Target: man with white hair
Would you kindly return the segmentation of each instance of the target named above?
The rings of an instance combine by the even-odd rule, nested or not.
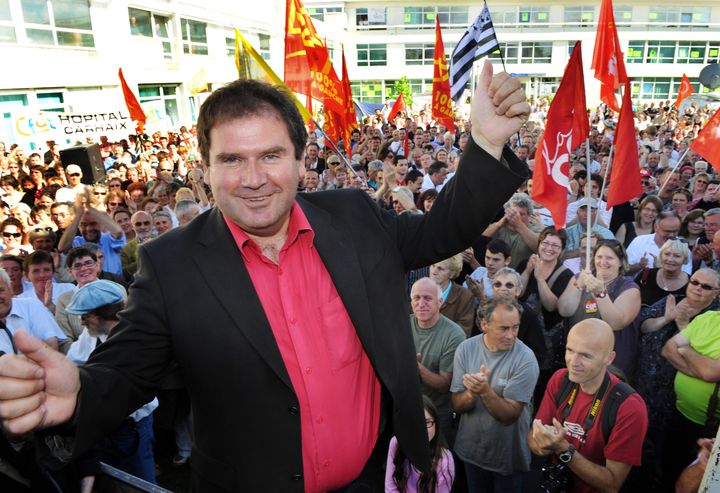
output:
[[[492,224],[484,231],[482,235],[503,240],[510,246],[511,267],[515,269],[523,260],[527,260],[531,254],[537,252],[538,238],[539,234],[542,229],[542,224],[530,224],[530,217],[533,212],[533,202],[526,193],[515,193],[504,206],[505,214],[500,220]]]

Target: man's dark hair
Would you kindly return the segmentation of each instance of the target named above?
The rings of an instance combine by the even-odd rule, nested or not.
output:
[[[510,247],[504,240],[498,239],[492,239],[487,245],[486,250],[491,253],[496,254],[500,253],[506,258],[510,256],[511,251]]]
[[[90,249],[84,246],[80,246],[71,249],[68,253],[66,259],[66,266],[69,270],[73,264],[77,259],[85,257],[89,257],[93,260],[97,262],[97,257],[95,253]]]
[[[590,176],[590,181],[594,182],[599,186],[597,187],[602,188],[603,180],[603,176],[599,174],[592,173]]]
[[[419,177],[423,177],[425,175],[416,169],[411,169],[408,173],[406,177],[406,182],[410,183],[416,181]]]
[[[71,202],[54,202],[50,207],[51,211],[59,207],[63,206],[67,206],[72,212],[74,204]]]
[[[31,265],[36,265],[41,264],[48,263],[52,266],[53,272],[55,271],[54,264],[54,260],[52,254],[44,250],[36,250],[30,254],[25,257],[23,261],[23,272],[27,274]]]
[[[295,159],[300,160],[304,152],[307,135],[303,120],[292,98],[287,94],[268,84],[253,80],[244,80],[240,79],[233,82],[213,92],[206,100],[201,107],[197,125],[197,133],[198,143],[203,160],[209,166],[211,162],[209,156],[211,130],[217,125],[230,120],[264,114],[271,113],[287,124],[289,135],[295,149]]]
[[[508,310],[516,310],[521,317],[523,309],[515,297],[503,295],[498,296],[494,296],[485,300],[478,308],[477,314],[481,320],[489,321],[491,319],[494,312],[498,307],[502,307]]]
[[[443,169],[448,168],[447,164],[440,161],[434,161],[428,168],[428,174],[431,175],[435,174],[439,172]]]
[[[119,320],[118,313],[125,308],[125,302],[120,302],[112,304],[103,306],[96,309],[91,312],[97,315],[103,320]]]
[[[319,151],[320,147],[319,144],[316,142],[311,142],[307,144],[306,148],[308,148],[312,146],[316,147]]]

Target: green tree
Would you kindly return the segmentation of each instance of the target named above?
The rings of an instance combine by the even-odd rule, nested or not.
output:
[[[393,93],[395,96],[401,93],[404,95],[405,102],[409,108],[413,106],[413,98],[410,83],[405,75],[398,80],[395,81],[393,85]]]

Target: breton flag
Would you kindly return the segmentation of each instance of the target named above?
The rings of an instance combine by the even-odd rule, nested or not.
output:
[[[500,49],[487,5],[485,3],[481,13],[467,30],[457,45],[451,56],[450,78],[451,82],[451,97],[456,102],[461,98],[470,77],[474,61]]]

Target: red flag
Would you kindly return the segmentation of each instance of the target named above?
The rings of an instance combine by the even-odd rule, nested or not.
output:
[[[136,133],[143,133],[146,120],[146,116],[144,111],[134,94],[126,82],[121,67],[118,73],[126,105],[130,115],[130,118],[136,122]]]
[[[699,133],[690,146],[695,151],[702,155],[719,173],[720,171],[720,110],[718,110]]]
[[[589,126],[585,96],[581,49],[581,42],[577,41],[547,116],[547,126],[541,143],[536,151],[533,179],[533,189],[532,198],[549,209],[557,228],[565,227],[567,204],[569,162],[572,150],[579,146],[589,135]]]
[[[342,84],[344,96],[345,108],[345,121],[343,127],[343,141],[347,155],[350,157],[352,152],[351,145],[351,136],[352,130],[358,128],[357,118],[352,96],[352,94],[343,47],[342,54]]]
[[[602,0],[601,8],[596,37],[591,68],[595,70],[595,78],[601,82],[601,100],[616,112],[620,111],[615,94],[615,91],[628,81],[614,18],[612,0]]]
[[[310,114],[314,116],[313,113],[312,100],[312,96],[308,93],[306,96],[306,104],[305,106],[307,110]],[[311,119],[307,121],[306,125],[309,132],[312,132],[316,130],[316,126],[314,121],[311,117]]]
[[[317,34],[311,19],[300,0],[287,0],[286,9],[285,66],[285,82],[294,91],[312,95],[316,99],[322,101],[324,106],[342,115],[344,111],[344,100],[342,86],[332,65],[327,48]]]
[[[439,19],[436,15],[436,39],[434,53],[434,65],[432,95],[432,117],[436,122],[445,126],[449,131],[454,132],[454,121],[452,109],[452,101],[450,97],[450,86],[448,69],[441,32]]]
[[[683,74],[676,102],[674,104],[675,108],[679,109],[682,101],[690,95],[695,92],[686,74]]]
[[[387,118],[387,122],[391,123],[400,111],[406,111],[407,107],[405,102],[403,93],[400,92]]]
[[[642,194],[641,179],[636,134],[635,136],[634,116],[632,107],[630,82],[628,81],[625,86],[621,110],[616,129],[614,142],[615,150],[612,167],[606,207],[608,211],[614,205],[625,203]]]
[[[409,152],[410,152],[409,133],[406,127],[405,132],[405,134],[403,146],[403,154],[406,159],[408,159],[410,155]]]

